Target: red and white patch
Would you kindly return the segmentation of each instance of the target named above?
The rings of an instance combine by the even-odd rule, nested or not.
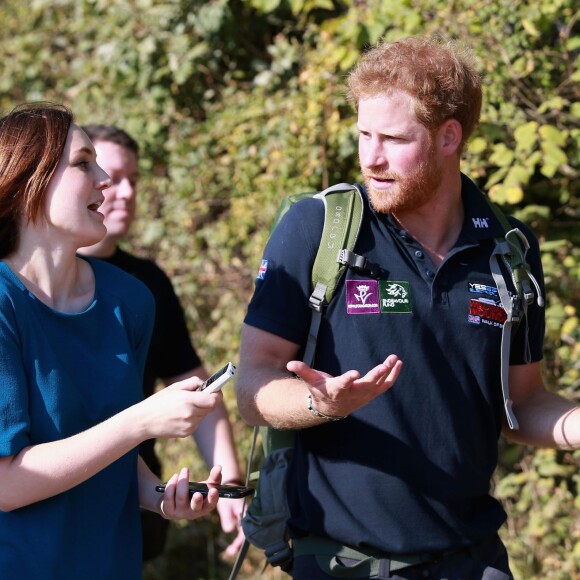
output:
[[[506,312],[498,301],[485,298],[470,299],[470,304],[468,318],[468,322],[472,324],[488,324],[486,325],[501,327],[507,318]]]

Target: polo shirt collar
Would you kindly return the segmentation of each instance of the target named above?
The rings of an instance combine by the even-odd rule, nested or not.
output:
[[[464,223],[459,238],[466,241],[472,240],[477,241],[491,238],[504,237],[505,232],[490,206],[489,201],[484,198],[485,194],[479,190],[472,180],[465,175],[461,173],[462,189],[462,199],[464,207]]]

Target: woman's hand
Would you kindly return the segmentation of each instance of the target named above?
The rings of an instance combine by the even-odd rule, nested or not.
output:
[[[174,383],[149,397],[136,405],[136,410],[144,433],[142,440],[153,438],[186,437],[192,434],[198,427],[201,422],[216,406],[223,398],[222,392],[217,392],[209,394],[196,391],[203,382],[197,377],[191,377],[184,380]]]
[[[206,481],[210,489],[206,497],[198,492],[197,492],[190,497],[189,490],[189,481],[190,473],[187,467],[182,468],[180,472],[173,475],[167,482],[164,493],[159,504],[159,512],[165,519],[184,519],[193,520],[206,515],[217,506],[219,497],[217,489],[211,488],[211,484],[219,484],[221,481],[221,466],[214,466],[210,472],[209,477]]]

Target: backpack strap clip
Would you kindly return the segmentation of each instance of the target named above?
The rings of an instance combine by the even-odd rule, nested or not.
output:
[[[265,548],[265,554],[268,561],[272,566],[279,566],[284,571],[288,573],[291,570],[293,562],[293,551],[287,542],[282,541],[270,545]]]
[[[309,298],[309,307],[316,312],[322,312],[324,304],[327,286],[318,281],[312,293]]]
[[[347,249],[340,250],[337,258],[337,262],[363,274],[367,274],[372,278],[380,278],[380,267],[373,263],[363,256],[357,254]]]
[[[318,331],[319,331],[326,296],[327,286],[318,281],[309,299],[309,306],[312,310],[311,322],[307,341],[303,358],[304,362],[312,366],[315,355]]]

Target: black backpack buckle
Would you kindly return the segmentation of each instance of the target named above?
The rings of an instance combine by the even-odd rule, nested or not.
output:
[[[363,256],[354,253],[347,249],[341,249],[337,258],[337,262],[346,266],[371,278],[379,279],[380,275],[380,267],[373,263]]]

